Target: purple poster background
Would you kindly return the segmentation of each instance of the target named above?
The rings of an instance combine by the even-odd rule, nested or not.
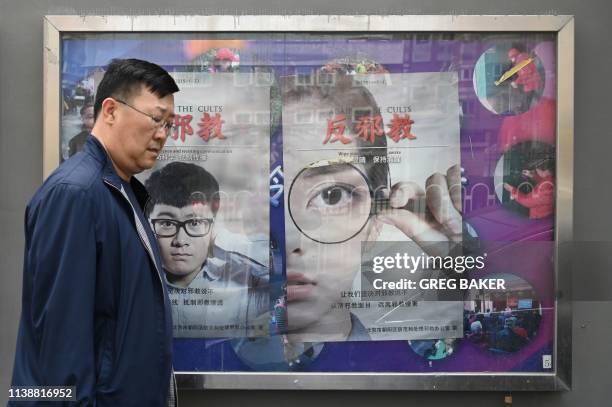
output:
[[[130,37],[115,35],[103,38],[71,37],[63,41],[62,86],[65,104],[62,120],[62,151],[65,152],[71,134],[78,130],[77,108],[83,99],[93,96],[93,89],[87,88],[91,78],[113,58],[133,57],[151,60],[171,71],[180,71],[210,63],[211,51],[227,48],[239,57],[234,69],[243,72],[271,71],[276,78],[297,74],[311,74],[330,61],[346,58],[374,61],[391,73],[456,71],[459,79],[459,97],[463,112],[461,120],[461,164],[464,170],[463,213],[472,235],[479,239],[481,249],[489,254],[487,269],[481,275],[486,276],[502,273],[517,276],[534,295],[542,316],[536,331],[520,349],[509,352],[494,352],[465,338],[454,343],[452,352],[439,359],[431,359],[418,354],[408,341],[366,342],[342,342],[315,344],[293,364],[284,359],[280,336],[255,340],[243,338],[231,340],[175,339],[174,367],[176,371],[254,371],[359,372],[552,372],[554,367],[543,367],[543,356],[552,355],[554,338],[554,267],[552,263],[554,227],[554,215],[539,218],[530,210],[521,209],[501,192],[500,168],[511,166],[517,145],[538,142],[554,147],[556,139],[556,68],[554,36],[541,34],[495,36],[484,34],[408,34],[390,39],[352,39],[340,36],[333,40],[304,36],[305,40],[287,39],[281,35],[251,40],[202,40],[162,39],[153,35]],[[537,58],[532,64],[537,67],[541,80],[537,95],[524,113],[512,114],[507,111],[495,113],[481,103],[475,71],[479,59],[484,55],[504,55],[516,46],[524,48],[526,53]],[[282,164],[282,127],[272,126],[270,175],[272,260],[271,281],[273,298],[278,296],[283,281],[284,223]],[[465,335],[470,333],[470,323],[466,316]],[[497,75],[510,66],[498,68]]]

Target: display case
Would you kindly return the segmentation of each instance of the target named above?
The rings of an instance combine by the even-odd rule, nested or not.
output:
[[[165,211],[154,206],[146,210],[161,247],[174,316],[174,364],[180,389],[565,390],[571,387],[571,248],[572,235],[574,22],[572,16],[329,15],[255,16],[97,16],[51,15],[44,19],[44,177],[63,161],[78,154],[95,121],[95,90],[107,66],[114,58],[137,58],[157,63],[170,72],[181,90],[174,95],[174,127],[154,168],[138,175],[147,187],[165,194],[180,194],[162,184],[182,185],[192,177],[207,185],[189,191],[187,198],[163,197]],[[178,260],[171,247],[193,247]],[[176,218],[168,214],[167,205],[178,210]]]

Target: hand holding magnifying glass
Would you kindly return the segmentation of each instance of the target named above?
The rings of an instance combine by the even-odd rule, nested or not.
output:
[[[389,198],[390,208],[376,215],[378,220],[396,227],[425,250],[428,243],[437,242],[460,242],[462,238],[461,191],[461,171],[459,165],[454,165],[447,170],[446,174],[435,173],[427,179],[425,191],[415,182],[400,182],[393,185]],[[424,211],[416,209],[410,210],[411,207],[425,206]]]

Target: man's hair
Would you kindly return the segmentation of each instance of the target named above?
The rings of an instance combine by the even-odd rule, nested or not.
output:
[[[553,172],[555,167],[554,163],[554,159],[550,158],[544,158],[536,160],[535,160],[528,164],[529,169],[538,169],[543,171],[547,170]]]
[[[94,117],[97,118],[102,106],[102,102],[109,97],[120,98],[124,101],[139,93],[143,85],[149,90],[161,99],[180,90],[174,80],[163,68],[153,63],[136,59],[113,59],[106,68],[104,76],[98,87],[95,98],[94,109]]]
[[[150,212],[156,204],[163,204],[180,208],[197,203],[207,203],[210,207],[213,213],[216,214],[219,208],[219,184],[213,175],[200,166],[191,163],[173,162],[152,173],[145,184],[151,199],[146,211]]]
[[[88,108],[89,108],[93,107],[93,103],[89,102],[90,103],[86,103],[81,107],[80,111],[80,115],[83,116]]]
[[[555,150],[554,146],[538,141],[523,144],[523,150],[520,154],[528,158],[526,165],[528,170],[533,170],[537,169],[544,170],[555,171]]]

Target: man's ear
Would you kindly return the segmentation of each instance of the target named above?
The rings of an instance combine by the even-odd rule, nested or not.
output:
[[[99,118],[104,122],[108,124],[113,124],[116,120],[116,115],[118,107],[118,104],[115,99],[108,97],[102,102],[101,109],[99,114]]]

